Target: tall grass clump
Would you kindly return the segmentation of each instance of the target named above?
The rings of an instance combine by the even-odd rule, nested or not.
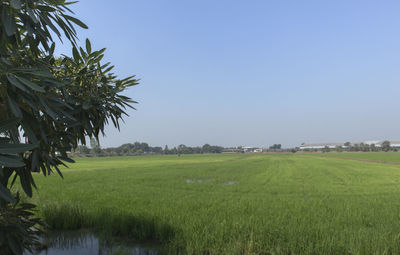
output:
[[[41,206],[40,211],[42,218],[44,219],[48,226],[54,229],[70,230],[74,230],[83,228],[87,227],[88,222],[85,216],[85,210],[75,205],[67,204],[63,204],[57,205],[53,204],[51,205],[45,205]]]
[[[144,216],[136,216],[131,213],[127,213],[105,209],[96,208],[95,210],[89,210],[83,209],[79,206],[75,205],[62,203],[58,205],[46,205],[42,206],[40,211],[43,218],[51,230],[68,230],[91,229],[96,232],[107,238],[116,237],[125,237],[140,241],[152,241],[165,242],[174,237],[175,231],[172,227],[158,220],[149,218]]]

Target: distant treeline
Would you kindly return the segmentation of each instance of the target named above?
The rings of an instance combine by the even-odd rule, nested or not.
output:
[[[220,146],[214,146],[206,144],[201,147],[193,147],[187,146],[182,144],[176,147],[170,148],[167,145],[163,148],[158,146],[154,147],[150,146],[144,142],[127,143],[118,147],[102,148],[99,145],[95,140],[91,140],[91,149],[84,145],[79,146],[73,153],[76,156],[118,156],[131,155],[154,154],[190,154],[213,153],[221,153],[224,148]]]
[[[343,151],[350,152],[374,152],[385,151],[383,152],[393,151],[397,152],[399,148],[397,147],[392,146],[389,141],[384,141],[381,145],[377,146],[374,144],[368,144],[362,143],[356,144],[352,144],[349,142],[344,143],[344,146],[336,146],[335,148],[331,148],[327,146],[321,149],[311,149],[307,148],[302,151],[327,152],[345,152]]]

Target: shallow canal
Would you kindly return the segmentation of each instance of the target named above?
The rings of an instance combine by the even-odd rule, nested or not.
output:
[[[91,232],[87,231],[64,231],[62,232],[52,232],[41,240],[46,248],[37,251],[33,253],[26,252],[25,255],[71,255],[69,254],[78,255],[109,255],[113,254],[124,255],[157,255],[161,254],[159,245],[147,243],[137,243],[122,241],[106,242]]]

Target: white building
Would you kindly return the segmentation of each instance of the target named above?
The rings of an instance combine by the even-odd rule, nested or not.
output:
[[[303,144],[299,146],[300,150],[311,149],[322,149],[326,147],[333,149],[337,147],[348,148],[346,147],[344,142],[340,142],[338,143],[303,143]],[[357,144],[359,145],[362,143],[370,146],[373,145],[376,147],[382,147],[382,143],[387,140],[371,140],[372,141],[355,142],[351,142],[350,145],[353,146]],[[393,147],[400,148],[400,140],[388,140],[390,142],[390,146]]]
[[[241,148],[244,150],[242,151],[247,152],[262,152],[263,150],[262,148],[256,147],[245,146]]]
[[[344,143],[308,143],[310,144],[305,143],[299,146],[300,150],[309,149],[322,149],[326,147],[333,149],[337,147],[337,146],[341,146],[345,148]]]

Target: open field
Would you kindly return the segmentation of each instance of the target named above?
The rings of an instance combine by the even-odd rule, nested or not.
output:
[[[195,155],[94,158],[83,158],[64,171],[65,180],[55,175],[45,178],[39,175],[35,177],[39,190],[33,197],[40,206],[41,213],[52,227],[60,229],[94,228],[112,235],[128,236],[140,240],[159,240],[166,248],[166,252],[192,254],[400,254],[400,165],[340,159],[321,154],[268,154]],[[376,154],[362,154],[375,160]]]
[[[379,163],[400,164],[400,152],[355,152],[357,153],[351,152],[343,152],[339,153],[321,153],[318,155],[325,157],[331,157],[335,158],[348,159],[361,160],[373,162],[374,161]]]

